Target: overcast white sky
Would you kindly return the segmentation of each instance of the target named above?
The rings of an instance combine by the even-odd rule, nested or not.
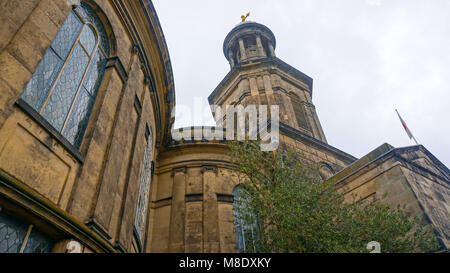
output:
[[[450,125],[450,1],[444,0],[271,0],[153,0],[168,46],[174,73],[177,106],[185,105],[198,108],[199,100],[206,106],[208,96],[229,71],[229,65],[222,52],[223,41],[228,32],[239,23],[241,14],[251,12],[249,20],[264,24],[272,30],[277,40],[276,53],[278,57],[314,79],[313,100],[329,144],[359,158],[385,142],[397,147],[408,146],[415,144],[407,136],[395,112],[396,107],[418,141],[422,144],[447,166],[450,167]],[[184,116],[176,119],[175,127],[195,125],[212,125],[212,118],[190,120]]]

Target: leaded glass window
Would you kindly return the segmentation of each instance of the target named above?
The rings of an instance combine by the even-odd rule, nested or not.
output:
[[[97,93],[105,68],[107,56],[109,56],[109,44],[106,32],[95,12],[87,4],[83,3],[75,9],[71,11],[51,45],[44,56],[22,94],[22,98],[72,144],[76,147],[80,146]]]
[[[236,242],[236,250],[238,253],[251,252],[256,252],[256,244],[258,229],[256,215],[249,204],[250,200],[246,194],[245,190],[242,186],[238,186],[234,188],[232,193],[234,198],[233,204],[234,222],[235,226]]]
[[[135,219],[135,228],[141,241],[144,238],[145,228],[149,198],[149,193],[152,176],[152,165],[153,151],[152,132],[150,128],[147,143],[144,153],[143,165],[142,165],[140,182],[136,212]]]
[[[48,253],[52,252],[53,246],[53,240],[51,239],[45,234],[39,231],[32,225],[28,225],[16,219],[4,211],[0,211],[0,253]]]

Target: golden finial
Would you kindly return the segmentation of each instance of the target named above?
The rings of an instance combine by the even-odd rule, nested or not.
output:
[[[245,15],[243,15],[241,16],[242,22],[245,22],[248,16],[249,17],[250,16],[250,12],[249,12]]]

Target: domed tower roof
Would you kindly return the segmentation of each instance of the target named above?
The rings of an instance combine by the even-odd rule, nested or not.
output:
[[[276,40],[272,31],[267,27],[258,23],[250,21],[246,21],[237,25],[229,32],[224,41],[223,46],[223,52],[232,67],[238,64],[252,60],[270,57],[275,57]]]

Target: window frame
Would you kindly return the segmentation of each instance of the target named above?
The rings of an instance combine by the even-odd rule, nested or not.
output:
[[[15,105],[28,115],[48,132],[52,137],[60,142],[68,151],[72,155],[81,163],[84,163],[85,157],[80,151],[86,132],[87,127],[91,121],[92,111],[95,107],[100,87],[105,78],[105,72],[108,66],[107,64],[110,59],[110,40],[106,32],[106,28],[93,8],[83,2],[83,6],[79,6],[85,9],[85,12],[91,15],[94,13],[98,22],[94,24],[87,19],[74,8],[69,12],[65,20],[72,14],[79,20],[82,25],[76,34],[74,34],[75,39],[69,48],[67,55],[63,61],[60,68],[55,72],[56,76],[49,85],[48,92],[38,112],[30,103],[28,103],[23,96],[29,83],[33,77],[35,72],[34,71],[23,90],[21,95],[17,100]],[[42,115],[49,101],[65,70],[70,59],[74,52],[77,44],[89,59],[87,64],[83,72],[66,114],[64,122],[60,130],[59,130],[48,120]],[[90,97],[92,105],[89,110],[91,113],[85,115],[85,119],[87,116],[87,122],[79,145],[76,144],[76,136],[73,140],[73,143],[64,135],[76,107],[77,100],[82,92],[87,92]],[[103,59],[104,62],[102,74],[98,76],[94,84],[92,91],[87,90],[84,86],[89,79],[88,77],[91,70],[96,59]],[[86,28],[90,28],[95,38],[95,43],[90,53],[81,41],[81,37],[86,30]],[[46,49],[46,55],[49,50],[54,51],[60,58],[51,45]],[[96,24],[100,24],[103,29],[97,29]],[[104,49],[105,42],[108,48]],[[101,41],[106,37],[107,41]],[[56,35],[52,43],[57,37]],[[99,58],[98,54],[102,54]],[[42,62],[44,55],[40,62]]]
[[[146,123],[145,130],[145,143],[144,156],[142,160],[141,169],[139,180],[138,192],[137,196],[134,216],[133,227],[133,232],[137,242],[139,251],[142,252],[144,249],[143,245],[145,240],[146,230],[148,227],[149,216],[150,210],[150,195],[154,172],[154,163],[153,159],[154,155],[154,149],[153,132],[151,128]],[[148,184],[147,188],[143,188],[149,190],[143,194],[147,195],[147,203],[145,207],[145,217],[142,222],[142,235],[141,233],[136,225],[137,224],[138,212],[141,194],[140,193],[144,185],[144,181],[142,180],[144,176],[144,172],[146,163],[150,164],[150,171]],[[148,151],[148,157],[147,155],[148,162],[145,161],[146,157],[145,156]]]
[[[253,209],[252,207],[248,206],[247,202],[243,203],[239,203],[246,199],[248,200],[249,197],[245,198],[245,192],[244,185],[241,184],[234,187],[232,192],[233,198],[233,208],[234,228],[236,240],[236,253],[247,253],[246,242],[246,235],[250,227],[251,236],[254,238],[258,238],[259,234],[259,226],[257,213]],[[240,215],[239,209],[246,209],[251,210],[247,213],[255,218],[255,222],[249,224],[243,222],[239,215]],[[238,232],[240,232],[242,240],[243,248],[241,249],[238,248]],[[257,251],[255,244],[253,250],[255,254]],[[235,217],[238,215],[240,217]]]
[[[298,95],[291,91],[290,93],[289,91],[289,96],[296,121],[298,127],[309,132],[310,133],[312,133],[312,130],[310,122],[308,119],[308,116],[306,110],[304,106],[304,102]]]

